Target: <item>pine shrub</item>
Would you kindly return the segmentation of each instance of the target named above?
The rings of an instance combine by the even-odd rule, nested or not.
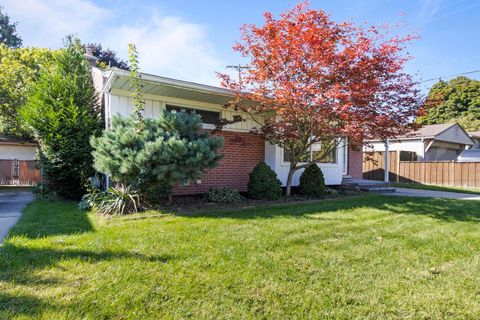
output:
[[[113,116],[111,128],[104,131],[101,137],[93,137],[91,141],[93,148],[94,168],[111,177],[115,182],[130,186],[141,194],[142,198],[151,203],[157,202],[159,198],[169,196],[174,185],[202,178],[205,170],[215,167],[222,157],[216,153],[223,143],[223,138],[200,132],[201,118],[196,113],[188,114],[184,112],[169,112],[165,111],[159,118],[142,119],[142,129],[138,131],[137,122],[134,116],[125,117]]]
[[[248,194],[250,198],[256,199],[273,200],[281,198],[282,192],[281,183],[276,174],[265,162],[259,162],[250,174],[248,185]]]
[[[314,163],[306,168],[300,177],[299,192],[304,195],[313,196],[317,196],[326,195],[327,191],[323,174],[320,168]]]

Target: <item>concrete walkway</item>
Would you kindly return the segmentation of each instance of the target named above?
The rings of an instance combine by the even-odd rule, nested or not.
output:
[[[441,191],[427,190],[418,189],[402,188],[396,188],[396,192],[390,193],[385,193],[385,195],[401,196],[420,197],[430,197],[439,198],[452,199],[473,200],[480,200],[480,195],[461,193]]]
[[[7,235],[9,230],[13,225],[17,223],[22,213],[22,211],[28,203],[32,201],[34,197],[32,193],[27,191],[0,191],[0,245],[3,241],[3,240]]]

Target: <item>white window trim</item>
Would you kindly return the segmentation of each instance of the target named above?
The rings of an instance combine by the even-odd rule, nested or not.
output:
[[[319,162],[315,162],[317,165],[325,167],[338,167],[339,165],[339,163],[338,158],[339,160],[338,153],[340,148],[337,147],[335,150],[335,162],[333,163],[328,162],[328,163]],[[282,147],[280,148],[281,152],[281,157],[282,161],[281,165],[284,166],[289,166],[290,164],[290,162],[289,161],[285,161],[284,157],[285,155],[285,148]],[[309,162],[298,162],[300,165],[306,164]],[[310,148],[310,159],[312,159],[312,151]]]

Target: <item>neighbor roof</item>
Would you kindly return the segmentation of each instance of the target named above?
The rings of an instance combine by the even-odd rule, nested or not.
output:
[[[449,123],[445,124],[442,124],[426,125],[415,131],[413,131],[409,133],[398,137],[398,139],[407,138],[433,138],[448,129],[458,124],[456,123]]]
[[[474,131],[472,132],[467,132],[470,137],[480,138],[480,131]]]
[[[35,144],[29,141],[20,139],[14,137],[1,134],[0,135],[0,144],[12,144],[19,145],[17,144],[28,145],[35,145]]]

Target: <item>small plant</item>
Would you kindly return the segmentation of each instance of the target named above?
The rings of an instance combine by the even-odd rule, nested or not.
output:
[[[276,174],[265,162],[259,162],[250,174],[248,185],[248,194],[250,198],[257,199],[273,200],[281,198],[282,192],[281,183]]]
[[[234,189],[229,187],[217,188],[213,187],[208,189],[208,191],[206,195],[207,201],[219,204],[224,203],[236,203],[240,202],[243,198],[236,189]]]
[[[47,184],[40,182],[42,183],[37,183],[32,189],[33,194],[37,197],[39,198],[46,199],[53,199],[57,198],[57,195],[54,190],[50,188]]]
[[[339,193],[336,189],[328,188],[327,186],[326,190],[326,194],[329,195],[335,196],[339,194]]]
[[[122,215],[139,212],[140,208],[140,198],[136,191],[135,191],[130,187],[119,186],[114,188],[110,188],[106,191],[102,192],[91,192],[83,196],[79,204],[79,208],[83,210],[94,209],[97,213],[107,215]]]
[[[304,195],[313,196],[319,196],[327,194],[324,177],[322,172],[320,168],[314,163],[306,168],[300,177],[299,192]]]

